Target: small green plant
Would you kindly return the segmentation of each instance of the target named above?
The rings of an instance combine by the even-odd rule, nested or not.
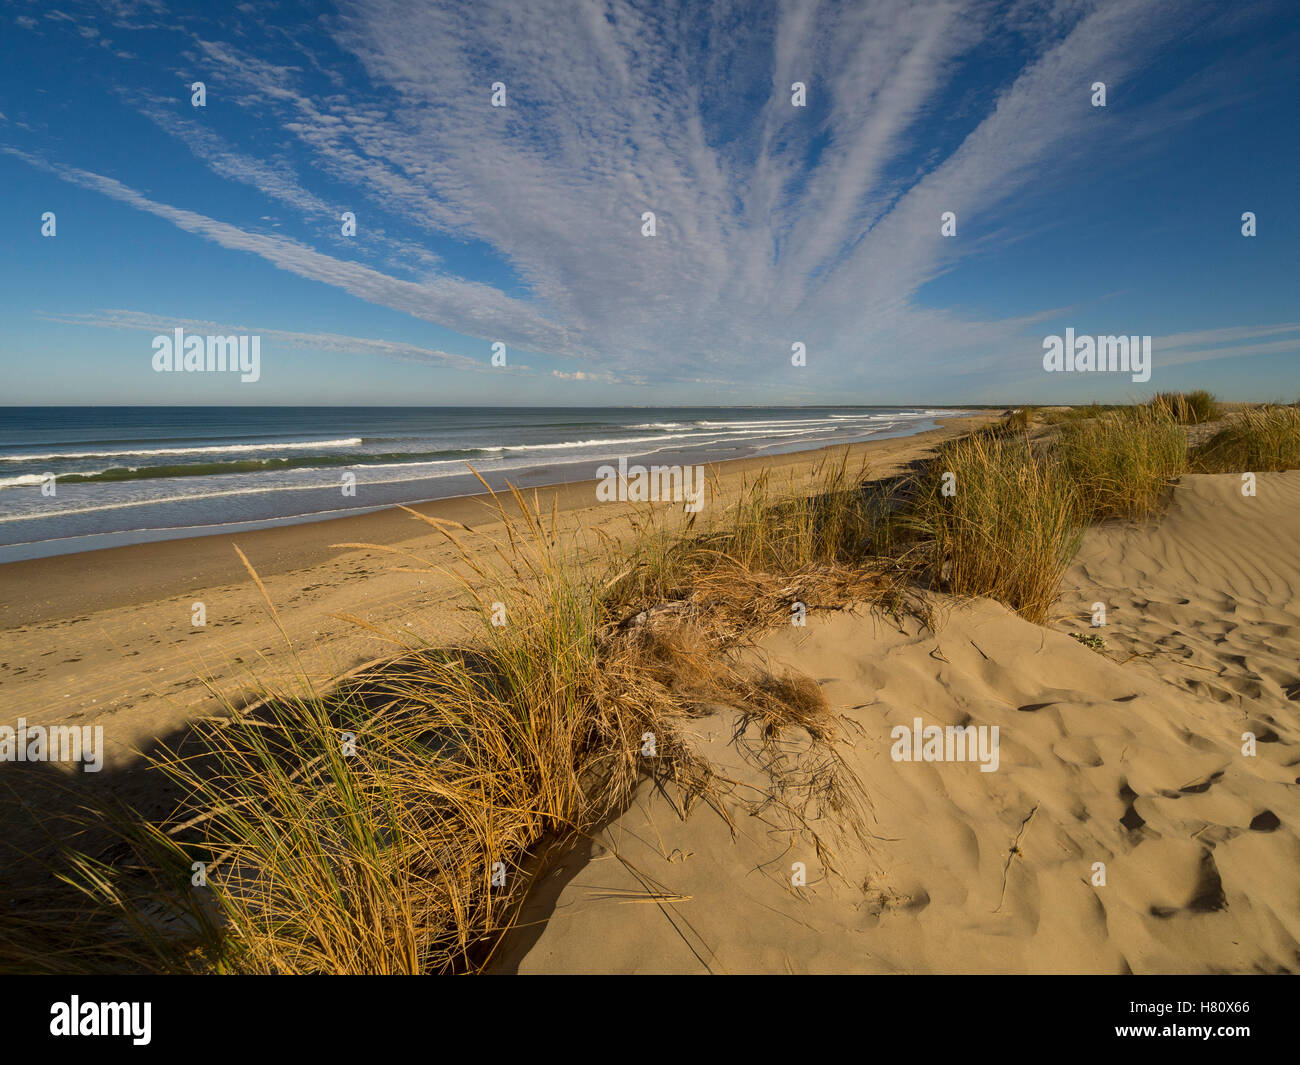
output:
[[[1106,650],[1106,644],[1104,638],[1097,634],[1074,632],[1068,634],[1085,646],[1099,653]]]

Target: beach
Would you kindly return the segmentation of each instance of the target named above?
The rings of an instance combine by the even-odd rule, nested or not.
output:
[[[395,649],[393,641],[361,627],[352,618],[435,645],[461,638],[477,624],[463,612],[463,590],[448,573],[393,573],[397,566],[452,567],[454,552],[445,537],[402,510],[388,509],[354,516],[223,535],[183,538],[0,564],[0,724],[25,717],[29,724],[103,724],[108,766],[129,765],[157,737],[169,734],[186,721],[260,694],[263,685],[296,684],[303,673],[318,685]],[[597,502],[595,481],[583,481],[537,490],[542,511],[558,508],[561,532],[596,527],[615,537],[626,532],[635,504]],[[948,420],[939,430],[850,446],[852,462],[867,461],[873,475],[888,475],[930,451],[934,444],[989,420],[989,414]],[[489,498],[478,495],[418,505],[419,512],[467,525],[481,535],[466,540],[473,548],[501,531]],[[762,458],[752,457],[714,465],[723,493],[765,469],[797,476],[815,466],[822,451]],[[263,581],[278,614],[278,625],[234,549],[240,547]],[[380,551],[333,546],[348,543],[399,547],[415,558],[399,559]],[[195,602],[204,604],[205,625],[193,625]]]
[[[0,407],[0,563],[184,537],[229,533],[357,515],[415,502],[461,498],[511,485],[529,488],[592,480],[617,461],[693,467],[748,457],[766,457],[906,435],[936,427],[936,418],[971,413],[960,409],[853,406],[843,407],[363,407]]]
[[[625,0],[205,5],[152,1],[11,6],[1,14],[0,166],[7,205],[0,397],[0,977],[12,976],[12,1041],[99,1040],[184,1052],[247,1005],[247,985],[223,979],[196,995],[174,976],[856,975],[946,977],[963,1017],[989,1017],[1022,1045],[1042,1026],[1077,1049],[1147,1040],[1286,1040],[1285,984],[1234,976],[1300,974],[1300,337],[1295,278],[1299,6],[1275,0],[1185,6],[1152,0],[640,2]],[[312,1021],[412,1013],[394,984],[314,982],[301,1011],[253,1043],[302,1053],[375,1042],[369,1025]],[[877,979],[867,1007],[887,1018],[916,1016],[917,984]],[[921,1026],[927,1046],[970,1052],[969,1024]]]

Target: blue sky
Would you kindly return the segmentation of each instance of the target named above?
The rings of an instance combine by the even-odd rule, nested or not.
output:
[[[1300,398],[1300,8],[1288,2],[717,2],[540,0],[410,3],[175,5],[145,0],[7,2],[0,11],[0,174],[6,239],[0,253],[0,403],[593,405],[1086,402],[1203,386],[1228,399]],[[1146,385],[1120,374],[1045,374],[1042,339],[1069,326],[1081,334],[1153,335],[1154,372]],[[180,327],[191,333],[261,335],[262,377],[154,372],[151,339]],[[957,236],[940,236],[942,212],[957,214]],[[1257,237],[1241,235],[1244,211],[1256,213]],[[805,83],[807,107],[791,106],[793,82]],[[792,343],[806,344],[807,365],[791,366]],[[356,213],[357,235],[342,235],[342,212]],[[206,107],[191,106],[193,82],[206,85]],[[506,344],[506,367],[490,365],[495,341]],[[642,236],[642,212],[656,213],[655,236]],[[505,84],[507,107],[492,107],[493,83]],[[56,213],[56,236],[40,234],[45,211]],[[1106,107],[1091,104],[1097,81],[1106,83]]]

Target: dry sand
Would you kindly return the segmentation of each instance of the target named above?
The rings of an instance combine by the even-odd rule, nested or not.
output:
[[[733,738],[739,716],[723,712],[698,722],[700,744],[736,782],[735,834],[713,810],[699,807],[683,821],[666,794],[646,784],[626,811],[542,877],[495,963],[500,972],[1198,973],[1295,971],[1300,968],[1300,539],[1300,472],[1261,475],[1256,498],[1242,497],[1237,476],[1185,476],[1166,516],[1155,526],[1118,525],[1091,529],[1063,585],[1063,621],[1047,629],[1029,624],[996,603],[983,599],[948,608],[937,633],[863,612],[822,613],[762,640],[758,653],[815,678],[846,723],[840,749],[863,783],[872,805],[870,849],[842,842],[831,873],[808,833],[772,806],[757,814],[738,808],[770,783]],[[974,762],[901,762],[891,759],[891,728],[918,718],[927,724],[999,726],[999,769],[986,773]],[[1071,629],[1103,634],[1108,648],[1100,654],[1069,637]],[[1107,603],[1106,627],[1089,627],[1093,602]],[[806,886],[794,886],[794,862],[806,867]],[[1256,737],[1255,755],[1242,753],[1247,731]]]

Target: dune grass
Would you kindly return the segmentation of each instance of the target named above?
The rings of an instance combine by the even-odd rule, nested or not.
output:
[[[605,715],[602,737],[594,737],[595,602],[532,510],[516,520],[503,509],[512,582],[507,625],[496,626],[486,613],[481,648],[404,650],[391,662],[321,697],[271,696],[256,708],[197,726],[183,750],[163,751],[153,762],[189,798],[169,821],[121,826],[147,877],[124,876],[85,856],[73,858],[74,874],[90,898],[134,925],[168,971],[406,974],[471,970],[508,920],[525,881],[519,867],[529,847],[545,836],[570,833],[616,804],[631,777],[610,772],[631,759],[609,756],[632,749],[643,722]],[[169,914],[164,928],[139,921],[147,907]],[[205,884],[190,883],[191,865],[203,862]]]
[[[1090,522],[1112,518],[1146,518],[1156,514],[1171,484],[1187,469],[1187,438],[1168,408],[1157,404],[1111,410],[1097,417],[1064,423],[1053,450],[1059,457],[1065,474],[1076,487],[1082,520]]]
[[[463,545],[464,527],[423,517],[460,547],[461,575],[482,616],[481,639],[464,648],[403,648],[392,660],[319,697],[272,695],[256,706],[198,726],[178,748],[153,760],[188,798],[163,822],[119,816],[114,827],[131,858],[71,853],[62,877],[81,892],[94,923],[119,929],[133,966],[157,971],[291,974],[467,972],[480,969],[516,914],[530,874],[550,846],[567,845],[622,806],[642,779],[652,777],[686,809],[703,800],[729,819],[737,808],[760,806],[806,828],[832,869],[835,838],[845,830],[865,847],[865,795],[834,746],[839,722],[813,680],[790,674],[771,675],[738,664],[728,653],[739,630],[689,601],[677,610],[617,621],[617,582],[593,574],[535,506],[512,488],[511,507],[497,500],[503,537],[485,553]],[[772,776],[770,793],[747,796],[696,753],[689,721],[721,706],[736,707],[738,743]],[[761,541],[748,518],[732,515],[731,532],[749,560],[823,552],[852,538],[846,519],[821,504],[791,517],[787,536]],[[74,958],[27,950],[18,959],[25,970],[76,971]],[[792,727],[812,743],[797,765],[786,758],[780,739]],[[758,582],[753,596],[771,595],[771,585]]]
[[[946,445],[928,472],[905,520],[919,538],[914,550],[923,561],[932,583],[958,596],[989,596],[1009,605],[1028,620],[1039,623],[1047,619],[1065,568],[1075,551],[1081,532],[1077,491],[1059,463],[1033,454],[1026,437],[992,437],[973,435]]]
[[[1193,472],[1215,473],[1265,472],[1300,468],[1300,409],[1294,406],[1267,405],[1256,408],[1248,408],[1231,417],[1213,436],[1194,449],[1190,457],[1190,467]]]
[[[841,604],[854,597],[900,601],[898,571],[892,560],[894,524],[888,519],[899,503],[889,485],[868,484],[866,466],[851,464],[847,449],[822,456],[806,478],[779,483],[769,470],[744,483],[733,499],[680,527],[668,527],[649,510],[637,520],[634,541],[612,544],[608,568],[619,574],[604,594],[605,607],[614,616],[645,604],[691,599],[700,604],[725,602],[726,611],[750,624],[788,623],[790,607],[802,593]]]
[[[10,934],[0,934],[0,967],[73,972],[86,963],[70,938],[43,938],[42,923],[95,932],[135,968],[174,972],[371,973],[473,972],[486,964],[550,847],[566,847],[623,805],[648,776],[685,811],[703,801],[726,817],[750,800],[780,810],[834,860],[826,825],[839,823],[862,847],[868,799],[836,750],[838,719],[811,678],[743,669],[733,649],[791,620],[791,610],[829,608],[865,601],[930,622],[924,588],[998,599],[1034,623],[1048,621],[1060,581],[1087,523],[1105,518],[1150,516],[1189,461],[1176,407],[1160,401],[1130,408],[1096,408],[1037,428],[1032,409],[947,444],[920,469],[874,484],[844,453],[825,456],[809,477],[782,484],[769,471],[749,481],[735,497],[681,521],[646,507],[629,539],[603,541],[603,565],[556,532],[556,520],[515,490],[497,501],[500,538],[485,550],[469,546],[465,527],[425,517],[459,549],[458,572],[483,624],[477,638],[461,648],[413,647],[397,635],[393,657],[318,695],[278,695],[201,726],[155,762],[187,799],[163,821],[110,813],[127,854],[70,853],[60,875],[87,903],[78,913],[27,908]],[[1192,454],[1190,468],[1208,472],[1300,468],[1300,410],[1272,406],[1237,415]],[[736,735],[773,780],[770,793],[749,800],[694,748],[691,720],[729,706],[739,714]],[[793,764],[779,740],[791,728],[813,740],[814,753]]]
[[[824,457],[813,473],[811,486],[799,492],[792,488],[782,491],[773,484],[770,471],[764,471],[755,482],[742,491],[740,500],[727,511],[728,518],[714,544],[747,569],[786,573],[817,563],[835,564],[861,560],[869,553],[875,524],[872,508],[874,501],[861,486],[866,479],[866,469],[850,467],[847,448],[839,457]]]
[[[698,545],[746,569],[759,572],[793,573],[810,566],[857,563],[878,552],[879,511],[885,500],[864,486],[868,479],[867,467],[850,463],[848,448],[822,456],[805,480],[778,484],[771,471],[765,471],[743,485],[735,500],[712,518]]]
[[[1163,410],[1176,422],[1183,425],[1193,425],[1216,421],[1223,416],[1222,409],[1214,396],[1206,390],[1197,390],[1189,393],[1175,392],[1157,394],[1147,406]]]
[[[1113,405],[1104,405],[1094,402],[1087,405],[1072,407],[1061,410],[1048,411],[1043,414],[1043,422],[1047,425],[1057,425],[1096,418],[1108,412],[1121,409]]]

